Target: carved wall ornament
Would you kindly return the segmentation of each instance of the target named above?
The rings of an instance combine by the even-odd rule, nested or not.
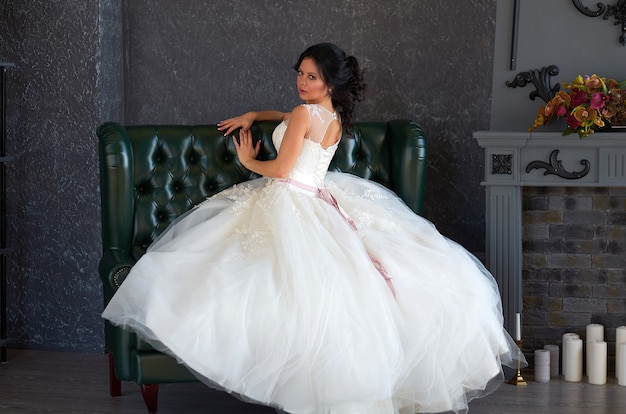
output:
[[[518,73],[513,81],[507,81],[505,85],[512,88],[519,87],[524,87],[530,83],[532,83],[536,89],[529,94],[530,99],[533,100],[537,97],[541,98],[546,103],[552,99],[559,90],[561,85],[557,84],[551,87],[551,77],[558,75],[559,71],[558,67],[554,65],[550,65],[550,66]]]
[[[584,166],[583,170],[576,172],[568,172],[563,168],[562,161],[557,159],[559,151],[556,149],[551,152],[549,159],[549,163],[542,161],[533,161],[528,164],[525,171],[528,173],[533,169],[538,169],[543,168],[547,170],[543,173],[546,175],[553,174],[565,179],[579,179],[584,177],[590,172],[590,162],[584,158],[579,163]]]
[[[626,45],[626,0],[618,0],[615,5],[608,5],[599,2],[595,5],[599,8],[596,10],[592,10],[582,4],[582,0],[572,0],[575,7],[583,14],[590,17],[598,17],[602,15],[603,20],[608,20],[612,15],[615,19],[614,25],[621,25],[621,34],[618,41],[623,45]]]

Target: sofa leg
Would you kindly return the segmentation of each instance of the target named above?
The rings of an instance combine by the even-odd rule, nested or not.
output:
[[[141,392],[146,405],[148,409],[149,414],[153,414],[157,413],[158,386],[158,384],[141,384]]]
[[[113,355],[109,352],[109,377],[110,395],[113,397],[121,396],[121,381],[116,377],[115,373],[114,364],[114,360]]]

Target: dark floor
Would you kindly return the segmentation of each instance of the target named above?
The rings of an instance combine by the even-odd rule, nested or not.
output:
[[[138,386],[132,383],[124,383],[121,397],[111,398],[108,393],[108,372],[107,357],[103,355],[8,349],[8,362],[0,366],[0,413],[70,413],[145,414],[146,410]],[[619,386],[612,376],[607,385],[591,385],[586,382],[572,383],[557,378],[548,383],[532,382],[532,371],[521,373],[527,381],[526,387],[504,384],[493,394],[470,403],[470,414],[506,414],[510,413],[537,414],[610,414],[626,412],[626,387]],[[212,390],[199,383],[161,385],[159,392],[159,414],[194,414],[199,413],[222,414],[247,414],[276,413],[273,409],[246,404],[225,393]]]

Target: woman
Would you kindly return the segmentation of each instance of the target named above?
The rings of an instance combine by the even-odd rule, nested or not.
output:
[[[208,384],[290,413],[400,413],[465,411],[469,400],[493,390],[502,380],[502,364],[512,365],[517,348],[502,326],[501,300],[494,278],[463,248],[439,234],[431,223],[413,213],[390,191],[372,182],[343,173],[326,173],[344,128],[351,128],[355,103],[361,99],[364,86],[357,60],[330,43],[314,45],[301,54],[296,65],[298,94],[305,103],[286,113],[274,111],[252,112],[220,122],[217,128],[227,136],[240,127],[238,139],[233,138],[239,159],[245,167],[263,176],[219,193],[187,213],[169,227],[136,264],[102,315],[113,323],[136,331],[158,348],[172,355]],[[279,155],[272,161],[255,160],[260,146],[252,143],[250,127],[257,120],[282,120],[272,136]]]

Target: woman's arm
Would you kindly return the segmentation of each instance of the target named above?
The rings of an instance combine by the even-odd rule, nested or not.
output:
[[[304,138],[310,126],[310,118],[307,109],[303,106],[297,106],[290,115],[289,123],[282,142],[277,156],[275,160],[262,161],[256,159],[260,146],[260,141],[254,146],[252,142],[252,135],[248,128],[240,131],[239,141],[233,136],[233,140],[241,163],[248,169],[260,175],[276,178],[286,178],[293,167],[302,149]]]
[[[220,131],[224,131],[224,136],[226,136],[238,128],[246,130],[250,129],[254,121],[262,121],[266,120],[273,121],[282,121],[290,114],[273,110],[266,111],[248,112],[242,115],[221,121],[217,124]]]

